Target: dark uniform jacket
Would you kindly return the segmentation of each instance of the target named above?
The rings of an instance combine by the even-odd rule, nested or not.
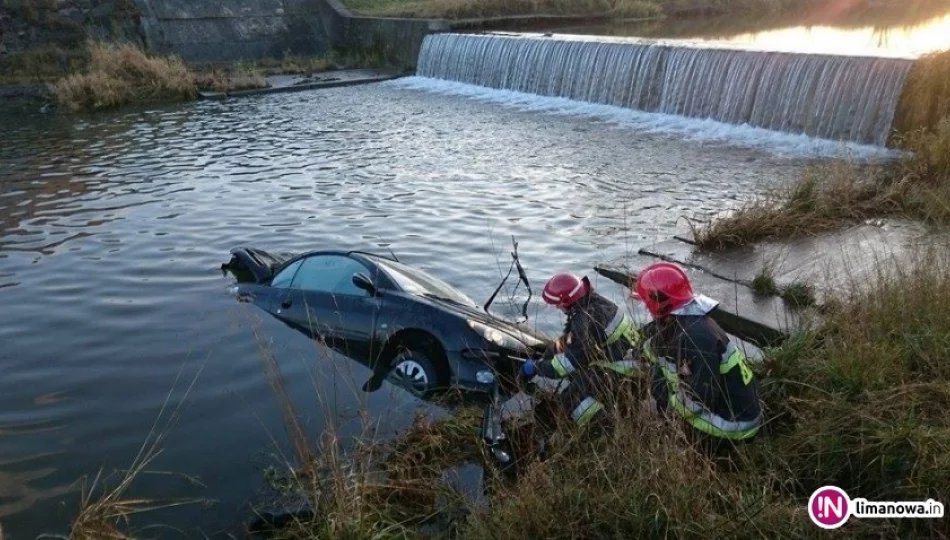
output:
[[[710,316],[697,315],[674,315],[674,321],[660,326],[654,323],[648,345],[659,360],[653,367],[652,393],[659,408],[663,410],[669,406],[670,390],[662,368],[664,363],[672,364],[679,376],[679,386],[686,399],[701,405],[716,416],[731,422],[749,422],[760,418],[762,412],[759,399],[757,385],[743,355],[736,345]]]
[[[542,360],[537,363],[537,374],[547,378],[561,378],[588,371],[595,362],[609,362],[622,358],[629,346],[624,340],[618,340],[610,346],[606,346],[609,326],[624,314],[616,304],[594,291],[590,293],[570,308],[564,334],[567,342],[562,353],[556,353],[552,345]]]

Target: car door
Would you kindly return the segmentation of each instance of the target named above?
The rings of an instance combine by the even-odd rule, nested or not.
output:
[[[329,318],[328,312],[330,308],[329,303],[321,308],[318,299],[307,297],[306,291],[296,286],[299,281],[295,278],[309,258],[304,258],[297,261],[276,275],[271,282],[271,288],[273,292],[269,311],[279,319],[312,338],[319,339],[322,329],[315,322]]]
[[[352,277],[358,273],[369,274],[369,269],[360,261],[344,255],[313,255],[305,259],[294,277],[289,294],[291,316],[297,325],[307,330],[314,338],[322,338],[328,345],[353,358],[365,361],[369,356],[380,300],[354,284]]]

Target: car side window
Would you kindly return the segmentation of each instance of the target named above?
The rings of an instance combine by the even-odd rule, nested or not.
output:
[[[271,281],[271,286],[277,288],[286,288],[290,287],[292,281],[298,269],[304,260],[298,260],[278,273]]]
[[[306,259],[294,278],[292,288],[325,293],[344,295],[367,296],[367,292],[355,286],[352,281],[353,275],[360,272],[368,273],[367,267],[360,262],[349,257],[336,255],[316,255]]]

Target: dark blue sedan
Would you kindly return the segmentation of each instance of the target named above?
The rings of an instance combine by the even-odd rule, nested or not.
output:
[[[292,327],[371,368],[375,375],[363,388],[370,391],[379,387],[385,377],[420,395],[452,387],[475,391],[489,391],[497,373],[512,374],[527,357],[543,353],[550,339],[535,329],[489,314],[466,295],[437,278],[385,256],[355,251],[315,251],[293,256],[278,256],[252,248],[231,249],[232,259],[221,267],[239,278],[235,291],[240,300],[252,302]]]

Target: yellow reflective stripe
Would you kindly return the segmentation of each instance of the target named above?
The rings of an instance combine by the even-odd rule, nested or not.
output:
[[[629,376],[639,375],[642,372],[636,361],[630,360],[621,360],[623,361],[607,362],[598,362],[595,364],[604,368],[609,369],[622,375]]]
[[[657,360],[661,372],[673,392],[677,391],[679,387],[679,377],[677,372],[676,365],[664,358]]]
[[[757,433],[760,427],[761,417],[748,421],[729,421],[709,411],[699,404],[694,402],[680,393],[673,393],[670,397],[670,402],[674,410],[684,418],[690,425],[699,430],[710,435],[731,440],[740,440],[752,437]]]
[[[607,335],[606,345],[609,346],[623,337],[627,339],[631,345],[636,345],[642,341],[642,334],[635,326],[632,319],[625,313],[618,308],[617,313],[607,327],[605,331]]]
[[[608,367],[614,371],[623,375],[631,375],[639,373],[640,371],[635,361],[629,360],[625,360],[623,361],[618,361],[610,363]]]
[[[607,335],[607,342],[610,343],[612,337],[615,339],[614,335],[621,326],[624,321],[626,317],[623,311],[618,308],[615,315],[607,326],[605,332]]]
[[[651,346],[653,337],[644,342],[641,348],[646,359],[653,364],[659,366],[661,372],[668,385],[671,392],[676,392],[679,387],[679,380],[677,372],[676,365],[669,361],[665,358],[661,359],[657,357]]]
[[[739,366],[744,385],[748,385],[752,382],[753,376],[753,372],[746,362],[746,358],[743,352],[731,341],[730,341],[725,352],[723,354],[723,359],[720,364],[719,371],[721,375],[725,375],[731,371],[734,367]]]
[[[604,409],[603,405],[592,397],[587,397],[576,407],[572,413],[572,418],[577,425],[581,427],[585,425],[599,412]]]
[[[651,346],[650,345],[650,340],[646,341],[641,348],[643,352],[644,357],[646,357],[650,362],[655,364],[658,363],[658,359]]]
[[[575,371],[575,368],[566,355],[562,353],[557,353],[552,360],[552,366],[559,376],[566,377]]]

